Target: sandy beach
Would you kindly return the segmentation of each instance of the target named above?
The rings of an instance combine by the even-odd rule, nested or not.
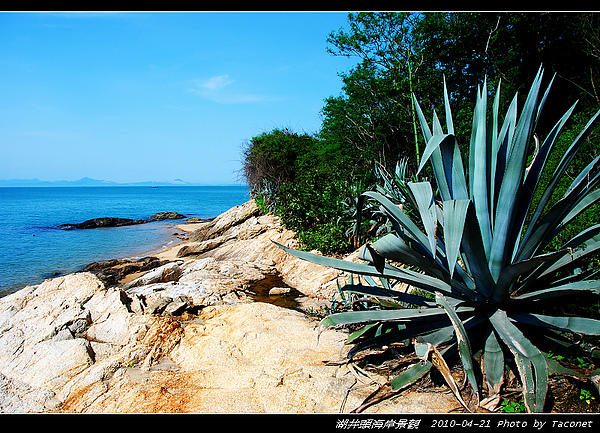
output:
[[[188,244],[188,241],[185,239],[178,238],[180,241],[166,249],[160,250],[150,254],[152,256],[159,258],[159,259],[170,260],[172,261],[177,259],[177,253],[179,249]],[[175,226],[176,229],[185,232],[189,237],[189,234],[197,230],[208,222],[199,222],[197,223],[189,223],[179,224]]]

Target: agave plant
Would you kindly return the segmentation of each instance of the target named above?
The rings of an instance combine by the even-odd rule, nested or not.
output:
[[[376,299],[381,308],[334,313],[321,322],[327,326],[343,325],[362,326],[348,338],[354,346],[348,356],[365,349],[405,341],[412,342],[419,360],[389,381],[393,389],[400,390],[413,383],[435,367],[440,370],[459,399],[460,393],[447,368],[452,359],[460,360],[477,405],[485,398],[498,397],[508,368],[513,368],[520,380],[525,407],[530,412],[542,412],[547,393],[549,373],[574,373],[547,356],[550,343],[563,341],[568,334],[600,335],[600,320],[551,313],[558,303],[566,303],[580,295],[600,296],[600,282],[593,270],[572,271],[574,265],[600,249],[600,224],[589,227],[568,241],[559,250],[547,251],[551,242],[571,220],[600,200],[600,157],[590,162],[572,182],[565,194],[553,205],[551,200],[558,184],[599,118],[600,111],[593,117],[567,150],[545,185],[540,182],[548,157],[575,105],[570,108],[541,142],[536,138],[535,128],[550,87],[541,92],[543,72],[541,67],[518,114],[516,94],[502,120],[499,115],[500,85],[489,110],[487,84],[480,86],[474,110],[467,169],[456,141],[447,91],[444,81],[444,103],[446,131],[434,110],[432,128],[428,124],[418,103],[413,96],[426,146],[419,169],[431,163],[434,184],[424,181],[408,182],[409,199],[416,210],[410,217],[395,203],[379,192],[367,191],[358,200],[358,214],[365,200],[374,201],[383,208],[394,230],[361,249],[362,264],[293,250],[280,245],[287,252],[303,259],[363,276],[367,284],[348,283],[342,290]],[[419,289],[415,292],[397,289],[398,283]]]

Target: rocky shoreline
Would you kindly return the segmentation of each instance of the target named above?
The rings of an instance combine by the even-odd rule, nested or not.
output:
[[[86,229],[117,227],[144,224],[155,221],[173,220],[186,218],[185,216],[176,212],[161,212],[147,218],[136,220],[128,218],[112,217],[103,217],[91,219],[80,223],[68,223],[60,225],[57,227],[65,230]]]
[[[30,286],[0,299],[0,412],[7,413],[320,413],[349,412],[357,406],[387,378],[359,375],[351,367],[337,362],[345,357],[347,332],[333,329],[317,330],[318,320],[306,313],[326,307],[337,292],[337,279],[348,277],[336,270],[309,264],[283,253],[272,241],[291,247],[298,246],[294,233],[282,227],[277,217],[261,214],[252,200],[209,221],[177,226],[190,233],[183,243],[139,261],[108,261],[89,265],[84,271],[55,278],[36,286]],[[366,412],[427,413],[449,412],[458,405],[447,393],[409,393],[370,408]],[[295,293],[293,308],[285,308],[272,301]],[[273,280],[280,287],[268,287],[260,294],[257,287]]]

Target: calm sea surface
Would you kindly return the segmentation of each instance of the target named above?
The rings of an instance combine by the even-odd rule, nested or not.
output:
[[[109,217],[144,219],[156,213],[166,211],[178,212],[189,217],[212,218],[235,206],[242,204],[250,198],[246,186],[205,186],[195,187],[181,186],[152,188],[138,187],[114,186],[110,187],[38,187],[0,188],[0,297],[11,293],[27,285],[38,284],[53,274],[74,272],[95,261],[115,258],[140,257],[168,247],[178,241],[174,236],[175,224],[181,224],[184,220],[173,220],[123,227],[80,230],[64,230],[57,227],[62,224],[77,223],[94,218]]]

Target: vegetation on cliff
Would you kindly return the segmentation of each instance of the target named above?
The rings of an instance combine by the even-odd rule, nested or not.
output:
[[[472,113],[477,99],[477,87],[482,77],[487,77],[488,88],[495,88],[501,79],[504,94],[517,94],[518,107],[523,105],[527,90],[541,65],[551,73],[544,78],[544,86],[556,74],[544,115],[537,126],[538,139],[543,140],[562,114],[561,108],[579,101],[556,146],[557,152],[565,150],[600,105],[597,83],[600,72],[600,17],[593,13],[351,13],[348,17],[348,29],[340,29],[329,34],[327,50],[333,55],[354,57],[360,61],[349,71],[340,73],[342,87],[340,95],[327,98],[322,109],[322,128],[313,134],[299,133],[287,128],[278,128],[249,139],[243,149],[243,176],[261,206],[281,216],[285,225],[296,231],[305,248],[330,253],[343,253],[352,249],[353,203],[358,195],[383,183],[382,173],[394,173],[398,161],[405,162],[408,176],[416,172],[425,143],[419,132],[419,125],[412,94],[417,94],[427,116],[431,108],[443,105],[441,83],[445,81],[452,106],[455,131],[461,151],[467,158]],[[551,200],[557,200],[568,186],[567,178],[571,178],[598,153],[598,127],[590,135]],[[599,220],[595,206],[572,223],[564,238]],[[549,166],[556,166],[559,161],[555,153],[549,156]],[[499,108],[505,112],[510,101],[502,100]],[[422,178],[432,177],[431,168],[425,168]],[[540,182],[547,183],[550,179],[545,175]],[[365,230],[373,226],[365,222]]]

